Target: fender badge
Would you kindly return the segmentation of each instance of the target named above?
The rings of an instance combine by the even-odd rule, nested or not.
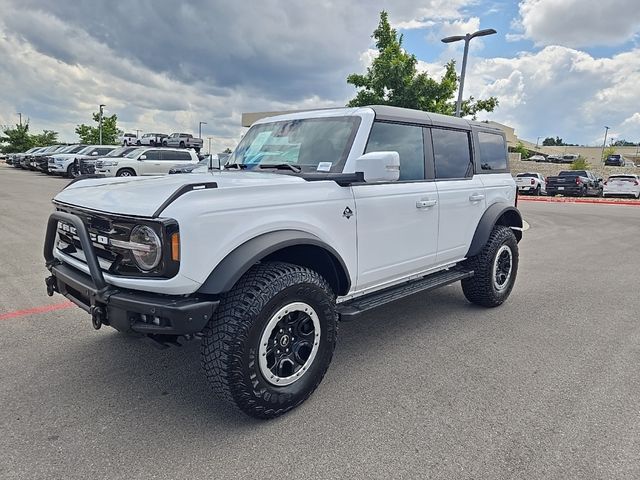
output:
[[[350,219],[353,215],[353,211],[347,206],[344,210],[342,215],[348,219]]]

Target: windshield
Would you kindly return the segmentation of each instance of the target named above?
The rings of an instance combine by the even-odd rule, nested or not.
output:
[[[360,121],[359,117],[331,117],[280,121],[255,125],[248,131],[227,161],[227,165],[245,165],[248,169],[264,165],[290,164],[298,166],[304,171],[341,172]]]
[[[137,148],[125,155],[126,158],[134,159],[138,157],[145,149],[143,148]]]
[[[609,154],[608,159],[613,159],[617,160],[620,159],[621,156],[619,155],[610,155]]]
[[[91,152],[95,147],[91,146],[86,146],[88,147],[85,147],[77,153],[81,154],[82,155],[89,155]]]
[[[106,157],[120,157],[137,148],[135,147],[120,147],[113,150],[112,150],[106,154]]]
[[[585,171],[577,170],[573,171],[561,171],[559,174],[559,176],[587,176]]]
[[[608,181],[636,181],[637,179],[636,177],[632,176],[624,176],[620,175],[622,176],[612,176],[608,178]]]
[[[537,177],[537,174],[533,173],[520,173],[522,174],[517,174],[517,177]]]

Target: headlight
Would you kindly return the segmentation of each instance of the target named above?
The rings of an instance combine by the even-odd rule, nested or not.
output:
[[[160,262],[162,254],[162,248],[160,239],[153,229],[147,226],[139,225],[132,230],[130,237],[131,251],[133,256],[139,268],[144,271],[149,271],[157,267]]]
[[[109,167],[113,166],[117,166],[118,164],[118,162],[116,161],[103,161],[102,165],[105,166]]]

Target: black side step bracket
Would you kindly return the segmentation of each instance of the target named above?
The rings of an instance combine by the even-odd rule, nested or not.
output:
[[[458,281],[473,276],[474,272],[471,270],[467,270],[454,268],[436,273],[379,291],[364,295],[338,304],[337,309],[342,321],[347,321],[367,311],[414,294],[438,288]]]

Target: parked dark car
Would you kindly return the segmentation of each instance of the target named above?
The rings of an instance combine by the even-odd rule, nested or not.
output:
[[[548,176],[546,179],[546,189],[547,195],[552,196],[559,194],[570,196],[602,196],[603,188],[603,179],[597,176],[588,170],[571,170],[569,171],[561,171],[558,176]]]
[[[621,167],[625,166],[625,160],[623,156],[619,154],[612,154],[607,157],[604,162],[606,166],[621,166]]]

